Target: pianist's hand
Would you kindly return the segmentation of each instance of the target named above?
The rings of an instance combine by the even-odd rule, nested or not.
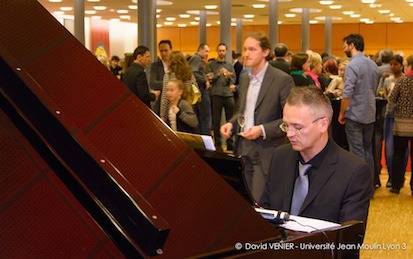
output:
[[[232,123],[226,123],[221,126],[220,131],[221,135],[226,139],[230,138],[232,134],[232,130],[233,126]]]

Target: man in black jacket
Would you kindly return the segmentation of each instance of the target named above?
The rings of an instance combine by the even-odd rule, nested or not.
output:
[[[275,60],[269,62],[272,66],[281,70],[287,73],[288,75],[290,72],[290,64],[285,60],[285,56],[286,58],[288,52],[288,48],[286,44],[282,43],[278,43],[274,48]]]
[[[314,218],[341,223],[352,220],[360,220],[366,224],[370,199],[373,193],[372,182],[372,175],[369,168],[365,162],[351,153],[339,147],[328,135],[328,129],[333,113],[329,100],[320,90],[310,86],[311,87],[296,87],[292,89],[284,107],[283,116],[283,122],[279,127],[286,133],[290,143],[277,148],[273,154],[270,169],[270,174],[263,197],[261,201],[262,206],[278,210],[287,211],[294,215]]]
[[[148,83],[146,75],[145,70],[151,63],[151,56],[148,48],[144,46],[138,46],[133,53],[133,57],[134,61],[126,71],[124,75],[122,80],[133,93],[143,102],[150,108],[150,101],[155,101],[158,97],[161,91],[153,91],[149,89]]]

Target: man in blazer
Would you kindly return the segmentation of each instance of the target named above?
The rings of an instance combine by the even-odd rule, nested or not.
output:
[[[160,94],[162,94],[163,84],[163,79],[166,72],[168,72],[169,58],[171,54],[172,50],[172,44],[170,40],[161,40],[158,44],[158,48],[160,56],[156,61],[151,64],[150,68],[150,72],[149,79],[150,89],[160,91]],[[160,109],[160,102],[158,98],[153,104],[153,109],[155,113],[159,115]]]
[[[331,221],[340,223],[351,220],[360,220],[366,223],[370,199],[373,193],[372,178],[368,165],[362,160],[339,146],[327,135],[333,112],[329,99],[319,90],[314,87],[294,87],[287,99],[283,114],[283,122],[280,127],[286,132],[290,144],[282,145],[273,153],[271,161],[270,174],[261,203],[263,207],[290,212],[291,214]]]
[[[227,138],[234,134],[239,133],[236,146],[236,153],[242,157],[244,164],[244,176],[252,196],[255,201],[260,201],[265,185],[269,170],[271,156],[277,146],[282,144],[286,141],[284,132],[278,127],[281,123],[283,107],[290,90],[293,86],[293,80],[289,75],[275,68],[268,64],[267,59],[270,52],[270,44],[268,38],[259,34],[252,34],[244,41],[244,65],[250,69],[250,72],[241,74],[240,81],[240,106],[239,110],[228,123],[221,126],[221,135]]]
[[[150,108],[150,102],[156,100],[160,93],[160,91],[156,91],[150,90],[148,84],[146,75],[145,70],[151,62],[151,56],[148,48],[144,46],[139,46],[134,50],[133,57],[134,61],[126,71],[122,79],[129,89],[143,102]]]

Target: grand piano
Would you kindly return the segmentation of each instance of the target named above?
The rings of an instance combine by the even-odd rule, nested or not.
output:
[[[275,227],[255,213],[250,203],[227,182],[235,182],[240,169],[239,160],[220,154],[197,153],[182,141],[169,129],[88,51],[35,0],[1,1],[0,8],[0,224],[0,258],[120,258],[245,257],[314,258],[331,257],[330,251],[277,251],[236,249],[235,243],[290,242],[334,242],[349,240],[361,224],[350,224],[326,233],[307,234],[284,231]],[[234,169],[224,178],[212,168],[227,174],[229,169],[215,168],[217,161]],[[333,257],[341,257],[340,253],[333,253]]]

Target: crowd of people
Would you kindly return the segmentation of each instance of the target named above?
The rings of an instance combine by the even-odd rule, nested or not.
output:
[[[110,67],[111,72],[122,80],[130,90],[160,117],[172,130],[213,136],[217,151],[232,151],[243,159],[244,176],[253,198],[258,203],[292,212],[297,215],[313,216],[338,222],[351,219],[366,220],[369,202],[374,187],[379,188],[381,184],[378,176],[381,170],[381,142],[385,141],[385,156],[389,176],[387,185],[392,193],[398,194],[403,186],[408,156],[413,153],[413,56],[404,57],[386,49],[373,56],[365,56],[363,36],[353,33],[343,39],[344,59],[311,51],[292,53],[284,43],[278,43],[272,51],[269,40],[261,34],[252,34],[245,39],[242,54],[232,53],[233,61],[226,60],[228,48],[223,42],[216,46],[217,57],[209,58],[210,45],[202,43],[192,56],[185,56],[181,51],[173,51],[171,40],[161,40],[158,45],[160,56],[152,63],[149,48],[139,45],[131,55],[125,56],[123,69],[119,64],[120,58],[112,57]],[[331,126],[334,122],[344,128],[350,154],[335,144],[331,136]],[[341,102],[337,115],[338,119],[333,121],[332,100]],[[385,101],[385,109],[376,108],[377,101]],[[340,176],[329,178],[335,169],[340,172]],[[293,169],[289,176],[279,175]],[[409,184],[413,191],[413,177]],[[319,209],[325,205],[330,209]],[[280,171],[275,168],[286,168]]]

